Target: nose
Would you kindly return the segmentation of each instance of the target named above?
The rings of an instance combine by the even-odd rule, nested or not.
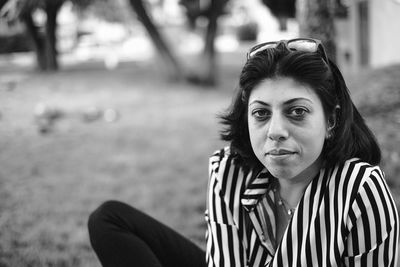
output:
[[[268,132],[268,138],[275,141],[283,141],[287,139],[289,135],[289,133],[286,124],[285,118],[281,115],[277,114],[273,114],[270,119],[269,123]]]

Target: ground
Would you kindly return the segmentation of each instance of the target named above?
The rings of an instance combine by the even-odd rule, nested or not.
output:
[[[205,224],[203,218],[207,180],[207,157],[215,150],[225,144],[218,140],[218,121],[216,117],[229,103],[243,59],[233,54],[220,55],[220,82],[217,88],[204,88],[181,82],[168,81],[160,72],[155,63],[149,61],[124,63],[112,70],[107,70],[101,62],[84,63],[66,66],[58,73],[40,74],[25,68],[1,65],[0,92],[0,266],[100,266],[90,246],[86,226],[89,213],[105,200],[114,199],[124,201],[145,211],[181,232],[203,247]],[[366,71],[356,76],[349,77],[349,84],[355,100],[382,146],[384,158],[382,166],[396,201],[400,201],[400,182],[396,177],[399,172],[400,116],[399,103],[400,65],[383,69]],[[45,124],[52,120],[55,124]]]

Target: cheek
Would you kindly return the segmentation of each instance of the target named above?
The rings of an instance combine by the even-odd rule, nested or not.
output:
[[[311,128],[307,129],[307,131],[302,132],[302,134],[298,136],[298,140],[303,144],[303,149],[309,153],[314,154],[320,154],[322,150],[325,141],[325,137],[326,133],[325,129],[320,127],[315,127],[317,128]]]
[[[259,145],[262,141],[261,133],[260,129],[258,129],[255,125],[250,122],[249,124],[248,122],[248,128],[250,140],[253,150],[254,150],[259,147]]]
[[[249,133],[250,141],[253,152],[257,158],[261,161],[263,160],[264,156],[264,149],[266,142],[266,137],[265,132],[266,131],[261,128],[254,125],[249,125],[248,128],[249,129]]]

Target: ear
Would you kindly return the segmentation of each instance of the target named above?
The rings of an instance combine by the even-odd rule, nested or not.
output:
[[[328,118],[327,125],[327,137],[328,139],[332,137],[333,135],[333,130],[337,125],[338,123],[338,119],[340,110],[340,106],[338,105],[337,105],[332,113]]]

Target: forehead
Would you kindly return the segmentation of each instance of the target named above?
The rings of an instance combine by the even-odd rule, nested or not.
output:
[[[266,79],[262,81],[257,85],[253,89],[250,94],[249,99],[249,105],[254,101],[259,100],[265,102],[269,104],[279,104],[294,99],[303,99],[308,100],[312,103],[321,105],[320,99],[312,87],[298,82],[291,78],[282,77],[282,78]]]

